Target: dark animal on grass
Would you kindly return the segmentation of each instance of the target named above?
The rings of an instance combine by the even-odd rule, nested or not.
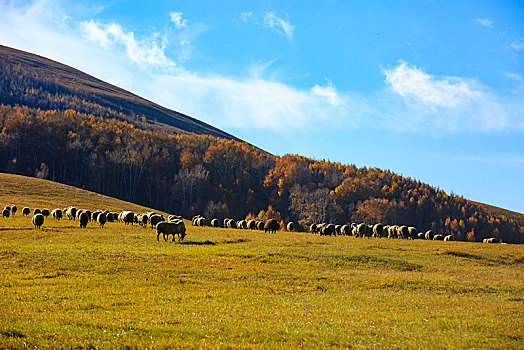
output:
[[[76,218],[77,208],[73,207],[69,207],[66,211],[66,216],[67,216],[69,220],[75,220]]]
[[[40,214],[41,214],[41,210],[37,208],[36,207],[33,211],[33,215]]]
[[[400,226],[397,230],[397,234],[398,238],[405,239],[407,239],[409,235],[409,230],[407,226],[403,225],[404,226]]]
[[[172,241],[176,240],[175,239],[175,235],[178,235],[178,239],[179,241],[183,240],[186,235],[186,230],[184,222],[180,220],[172,222],[168,222],[164,221],[157,223],[156,227],[157,233],[157,242],[161,233],[165,241],[167,241],[167,237],[170,235],[173,235]]]
[[[346,224],[344,225],[342,225],[341,230],[341,234],[343,235],[350,236],[351,234],[351,226]]]
[[[248,229],[252,230],[256,230],[257,228],[257,224],[255,220],[253,219],[247,221],[247,225]]]
[[[102,229],[107,221],[107,214],[103,212],[97,216],[97,222],[100,226]]]
[[[267,220],[264,226],[264,230],[267,234],[267,232],[272,233],[276,233],[276,231],[280,229],[280,226],[276,219],[270,219],[268,220]]]
[[[425,239],[428,240],[433,240],[434,234],[432,230],[428,230],[425,234]]]
[[[45,219],[43,215],[39,213],[36,213],[32,218],[32,224],[33,224],[35,229],[41,229],[41,227],[43,224]]]
[[[11,207],[11,212],[14,217],[16,213],[18,208],[16,207],[18,206],[14,205]]]
[[[164,217],[162,215],[158,214],[153,214],[155,215],[150,216],[149,220],[151,225],[151,228],[153,228],[160,222],[165,221]]]
[[[265,224],[263,221],[257,221],[257,229],[260,230],[264,230]]]
[[[444,241],[453,241],[454,239],[453,240],[453,235],[447,235],[444,237]]]
[[[54,220],[61,220],[63,215],[63,213],[61,209],[55,209],[51,211],[51,214]]]
[[[293,222],[289,222],[286,227],[287,231],[291,232],[295,230],[295,226]]]
[[[444,236],[440,234],[435,235],[433,236],[433,240],[443,241],[444,240]]]
[[[335,235],[336,237],[336,232],[335,225],[331,224],[326,224],[321,228],[320,233],[321,236],[328,236]]]
[[[413,240],[418,238],[417,229],[414,227],[408,227],[408,234],[409,238]]]
[[[219,225],[219,220],[215,218],[213,219],[212,219],[210,223],[212,227],[218,227]]]
[[[27,216],[29,215],[31,211],[29,207],[24,207],[22,211],[23,216]]]
[[[78,217],[79,222],[80,226],[80,228],[86,228],[89,221],[89,219],[88,214],[84,211],[82,211]]]
[[[378,223],[373,226],[373,237],[378,238],[380,238],[382,236],[383,232],[383,225],[379,223]]]
[[[310,232],[315,233],[319,232],[318,231],[318,225],[316,224],[311,224],[309,228]]]
[[[6,209],[3,209],[2,216],[2,217],[7,218],[9,218],[10,214],[10,210]]]
[[[46,208],[45,208],[41,210],[41,214],[45,216],[43,217],[47,217],[46,218],[50,215],[50,210]]]
[[[490,237],[492,238],[485,238],[483,241],[483,243],[499,243],[499,240],[496,238],[494,237]]]

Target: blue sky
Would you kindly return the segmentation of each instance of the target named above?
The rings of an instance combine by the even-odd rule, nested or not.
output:
[[[524,3],[517,1],[223,1],[0,1],[0,43],[55,59],[122,87],[160,104],[203,120],[275,154],[297,153],[316,158],[391,170],[472,199],[524,213]]]

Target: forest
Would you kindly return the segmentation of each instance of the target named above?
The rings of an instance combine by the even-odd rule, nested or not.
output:
[[[55,109],[45,110],[24,106],[0,104],[0,171],[43,178],[75,186],[187,217],[198,214],[221,219],[226,217],[267,219],[274,218],[280,221],[295,221],[303,231],[310,223],[327,222],[338,224],[355,222],[411,225],[422,231],[430,229],[441,234],[453,234],[457,240],[478,241],[493,236],[512,243],[522,243],[524,226],[515,219],[493,214],[460,196],[452,195],[416,180],[398,175],[390,171],[312,159],[297,155],[274,156],[247,143],[205,135],[183,134],[170,134],[160,131],[143,130],[128,122],[112,117],[95,116],[70,109],[62,110]]]

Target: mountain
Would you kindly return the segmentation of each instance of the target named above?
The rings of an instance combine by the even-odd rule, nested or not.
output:
[[[330,222],[335,224],[358,223],[414,226],[420,232],[430,230],[465,241],[480,241],[490,236],[512,243],[524,243],[524,215],[469,200],[443,191],[422,182],[384,170],[310,159],[299,155],[274,156],[204,123],[162,107],[61,64],[27,53],[2,47],[0,54],[0,172],[32,176],[55,181],[186,217],[202,214],[208,218],[264,219],[275,218],[282,222],[294,221],[300,229],[307,230],[311,223]]]
[[[71,67],[34,54],[0,45],[0,65],[1,83],[0,100],[4,103],[25,105],[38,108],[66,110],[70,108],[82,113],[92,114],[104,117],[112,117],[132,123],[145,129],[156,130],[162,130],[169,133],[191,133],[207,135],[237,140],[239,139],[217,128],[184,114],[163,107],[120,88],[98,79]],[[31,98],[27,98],[27,92],[25,88],[33,89]]]

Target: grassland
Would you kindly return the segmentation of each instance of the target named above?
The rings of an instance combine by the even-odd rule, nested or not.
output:
[[[392,240],[386,239],[357,239],[353,237],[323,237],[302,233],[279,233],[270,236],[264,232],[189,226],[185,242],[157,242],[153,230],[113,223],[101,229],[90,223],[87,229],[79,229],[76,222],[47,220],[42,231],[32,230],[30,219],[19,216],[0,221],[0,348],[299,348],[520,348],[524,348],[524,246],[510,245]],[[146,210],[134,205],[54,183],[10,175],[0,175],[0,206],[14,204],[53,208],[71,204],[88,208]]]

